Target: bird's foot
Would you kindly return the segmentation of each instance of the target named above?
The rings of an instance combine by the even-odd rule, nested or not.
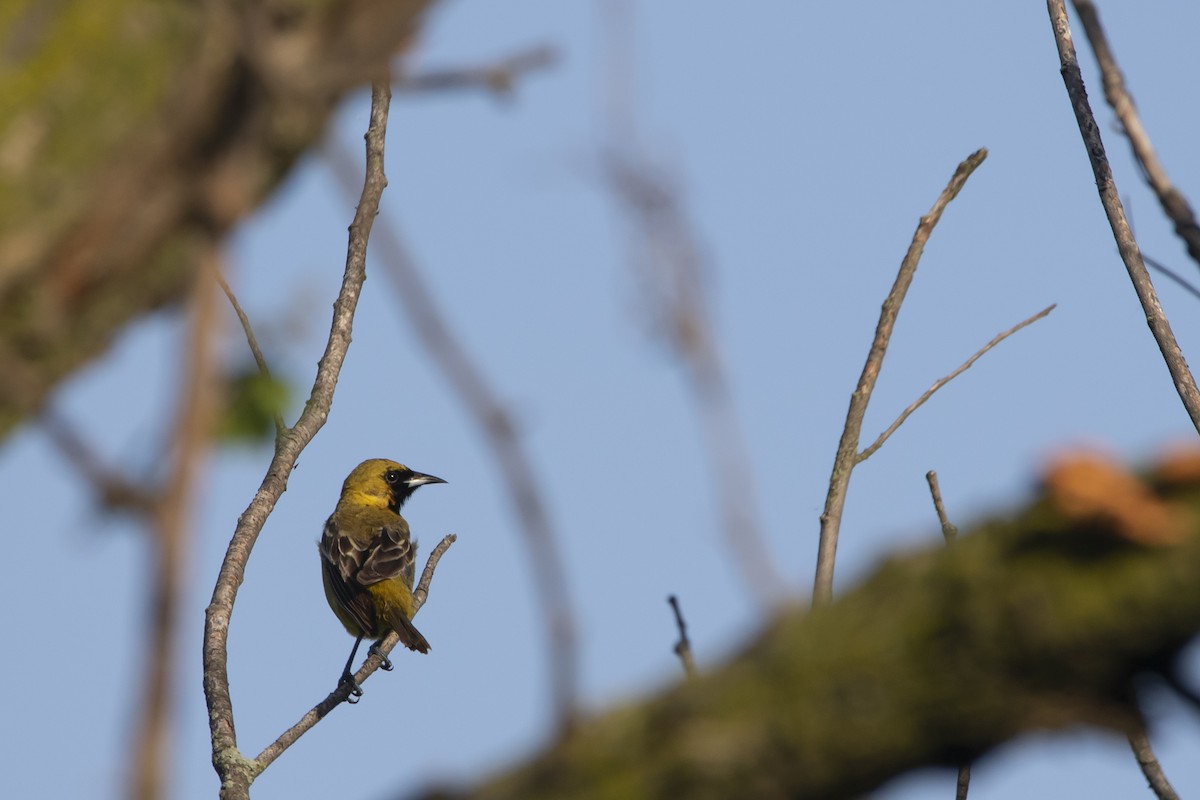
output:
[[[379,648],[377,642],[369,648],[369,654],[373,654],[379,657],[381,662],[380,668],[385,671],[393,671],[394,667],[388,656],[383,653]]]
[[[342,675],[338,683],[339,688],[346,684],[350,684],[350,690],[346,699],[349,704],[356,704],[363,695],[363,691],[351,673],[347,669]]]

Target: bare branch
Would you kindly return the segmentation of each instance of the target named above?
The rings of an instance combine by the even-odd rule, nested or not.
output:
[[[457,535],[452,533],[445,536],[431,552],[421,577],[413,593],[414,603],[414,614],[420,610],[427,600],[430,586],[434,573],[441,558],[444,554],[457,540]]]
[[[347,699],[351,690],[351,684],[341,684],[262,751],[254,760],[253,765],[256,775],[264,770],[306,732],[314,726],[335,707]],[[442,556],[457,539],[456,534],[447,534],[429,555],[422,576],[414,593],[414,616],[423,606],[428,596],[429,588],[437,566]],[[355,681],[359,686],[378,669],[382,661],[378,654],[388,655],[398,642],[398,636],[392,631],[375,649],[355,675]]]
[[[931,470],[926,473],[926,477],[946,545],[949,546],[956,541],[958,529],[949,519],[943,501],[936,471]],[[959,765],[957,775],[955,800],[967,800],[971,775],[971,763],[964,762]]]
[[[691,679],[696,677],[697,672],[690,642],[687,633],[686,623],[684,619],[678,599],[675,595],[669,595],[668,601],[673,613],[679,635],[679,639],[674,647],[674,651],[681,661],[686,676]]]
[[[938,478],[936,471],[930,470],[926,475],[935,509],[942,529],[943,536],[947,544],[952,543],[958,535],[957,527],[950,522],[943,503]]]
[[[228,675],[228,628],[233,607],[254,543],[283,491],[298,456],[324,424],[328,416],[340,370],[350,344],[354,315],[365,277],[365,260],[368,240],[386,181],[383,158],[390,90],[386,81],[376,81],[372,87],[370,123],[366,136],[366,175],[358,207],[350,228],[345,269],[341,288],[335,306],[327,347],[319,363],[311,394],[296,424],[277,440],[274,455],[263,481],[244,513],[240,516],[217,579],[211,603],[206,610],[203,654],[205,691],[211,730],[214,766],[221,780],[222,800],[248,800],[250,784],[263,767],[243,757],[237,746]]]
[[[1064,0],[1047,0],[1047,6],[1060,59],[1062,76],[1093,171],[1099,195],[1121,256],[1145,314],[1148,325],[1158,345],[1181,400],[1195,427],[1200,431],[1200,393],[1161,305],[1124,212],[1096,121],[1088,100],[1072,38]]]
[[[913,413],[940,389],[956,377],[971,367],[975,362],[1005,339],[1022,329],[1047,316],[1057,305],[1053,304],[996,336],[961,365],[949,374],[940,378],[916,400],[906,408],[888,428],[868,447],[857,456],[857,463],[863,462],[876,452],[907,419]]]
[[[511,414],[450,328],[402,238],[398,225],[389,219],[377,230],[376,245],[380,255],[378,262],[423,345],[476,422],[498,466],[519,524],[533,573],[545,626],[551,677],[551,706],[558,729],[565,730],[572,726],[577,704],[579,673],[573,606],[557,535],[548,510],[540,494],[537,473]],[[335,147],[328,147],[325,153],[336,177],[347,188],[353,169],[347,156]]]
[[[900,307],[910,286],[925,245],[945,208],[957,195],[971,175],[987,156],[987,149],[981,148],[961,163],[928,214],[922,217],[898,272],[895,282],[883,304],[874,339],[857,386],[851,397],[846,421],[835,458],[824,509],[820,519],[820,537],[813,594],[813,605],[825,605],[831,600],[838,534],[852,472],[858,460],[858,448],[863,420],[881,368]]]
[[[1174,224],[1176,233],[1184,242],[1188,253],[1195,262],[1200,263],[1200,228],[1187,198],[1172,184],[1151,143],[1109,44],[1096,7],[1090,0],[1072,0],[1100,68],[1106,100],[1115,112],[1145,178],[1158,199],[1163,210]],[[1145,730],[1129,735],[1130,746],[1151,788],[1160,800],[1179,800],[1177,795],[1159,764]],[[1200,296],[1199,291],[1171,269],[1149,257],[1142,257],[1146,263],[1171,279],[1194,296]],[[1064,81],[1067,77],[1067,68],[1064,63]]]
[[[956,784],[956,792],[955,796],[956,800],[967,800],[968,796],[971,774],[971,764],[963,764],[958,770]]]
[[[560,58],[557,50],[546,44],[524,50],[495,62],[476,66],[438,70],[430,70],[413,74],[400,75],[394,82],[394,88],[397,92],[412,93],[467,89],[483,89],[503,99],[511,94],[517,81],[527,75],[556,65]]]
[[[1152,790],[1159,800],[1179,800],[1179,796],[1173,788],[1164,772],[1153,751],[1144,728],[1134,733],[1130,734],[1128,738],[1132,750],[1138,763]]]
[[[1136,161],[1141,167],[1146,180],[1158,199],[1164,212],[1173,221],[1176,234],[1184,241],[1188,254],[1200,265],[1200,229],[1192,209],[1186,198],[1172,183],[1158,157],[1142,124],[1132,97],[1126,87],[1123,75],[1112,52],[1095,5],[1089,0],[1072,0],[1100,68],[1106,100],[1113,109],[1130,144]]]

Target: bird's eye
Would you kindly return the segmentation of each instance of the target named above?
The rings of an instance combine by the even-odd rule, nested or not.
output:
[[[401,473],[397,470],[390,470],[385,473],[385,479],[387,483],[393,485],[398,484],[401,480]]]

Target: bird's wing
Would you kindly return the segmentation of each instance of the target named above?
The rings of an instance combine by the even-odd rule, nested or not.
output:
[[[332,515],[326,523],[320,543],[322,566],[328,579],[328,583],[339,604],[355,621],[361,630],[369,633],[374,631],[375,625],[373,601],[365,588],[356,578],[368,554],[368,547],[359,545],[353,538],[340,531]]]
[[[401,517],[394,523],[390,523],[381,527],[369,546],[367,554],[356,576],[359,583],[366,586],[385,580],[400,577],[412,588],[415,570],[415,546],[411,541],[408,526]]]

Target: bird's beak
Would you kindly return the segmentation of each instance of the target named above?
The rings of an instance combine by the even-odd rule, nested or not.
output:
[[[414,489],[422,485],[438,483],[447,483],[447,481],[434,476],[413,471],[405,483],[409,488]]]

